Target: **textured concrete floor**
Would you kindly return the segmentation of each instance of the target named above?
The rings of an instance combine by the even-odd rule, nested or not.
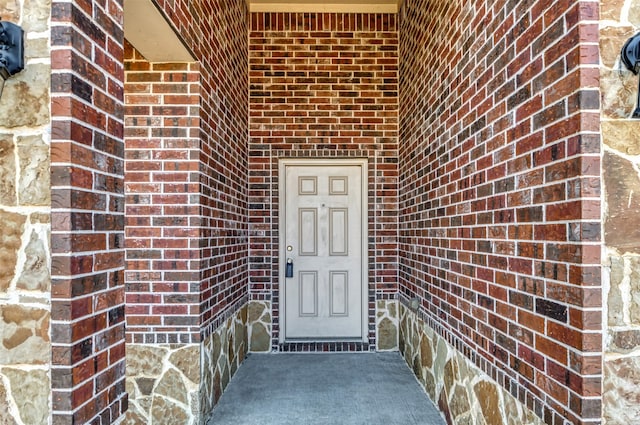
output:
[[[419,384],[399,353],[365,353],[291,354],[280,353],[276,354],[251,354],[236,373],[208,421],[207,425],[229,424],[238,425],[266,425],[345,424],[390,425],[429,424],[440,425],[445,423],[443,419]]]

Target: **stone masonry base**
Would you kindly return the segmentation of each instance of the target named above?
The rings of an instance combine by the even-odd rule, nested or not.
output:
[[[248,314],[249,326],[249,346],[251,352],[272,352],[272,320],[271,303],[267,301],[253,300],[249,302]],[[398,301],[381,299],[376,301],[376,351],[398,351]],[[369,351],[371,347],[367,343],[341,342],[311,342],[307,343],[282,343],[278,345],[280,351],[324,352],[329,351]]]
[[[429,327],[414,311],[410,310],[401,301],[400,306],[400,336],[399,347],[406,361],[430,397],[443,413],[448,424],[465,425],[483,425],[487,424],[504,425],[543,425],[542,420],[501,387],[449,344]]]
[[[152,425],[168,424],[202,425],[222,394],[228,383],[246,356],[248,344],[247,337],[247,306],[245,305],[210,335],[200,344],[127,344],[127,391],[129,395],[129,406],[124,423]]]

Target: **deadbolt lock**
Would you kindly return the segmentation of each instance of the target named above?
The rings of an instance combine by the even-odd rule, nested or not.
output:
[[[293,276],[293,260],[290,258],[287,259],[285,274],[285,277],[288,278],[292,278]]]

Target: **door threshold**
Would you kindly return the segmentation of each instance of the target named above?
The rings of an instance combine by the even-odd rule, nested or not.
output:
[[[310,338],[288,338],[284,340],[284,343],[309,343],[311,342],[322,343],[329,342],[327,343],[336,342],[364,342],[362,338],[357,337],[335,338],[316,338],[312,337]]]
[[[305,352],[310,353],[333,352],[368,352],[375,351],[375,345],[359,340],[350,339],[312,340],[287,340],[284,342],[278,344],[278,351],[283,352]]]

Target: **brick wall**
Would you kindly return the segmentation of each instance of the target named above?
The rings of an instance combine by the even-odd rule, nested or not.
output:
[[[125,86],[126,118],[125,122],[126,166],[125,180],[126,204],[126,307],[127,341],[135,343],[187,343],[200,341],[200,233],[200,178],[199,171],[200,137],[199,124],[200,76],[198,63],[149,63],[127,42],[125,52]]]
[[[204,422],[247,352],[248,248],[247,223],[247,138],[248,134],[247,43],[247,11],[245,2],[225,0],[212,2],[161,1],[157,4],[195,59],[195,63],[150,63],[131,46],[126,47],[126,80],[125,91],[126,113],[126,219],[127,387],[130,391],[130,407],[125,419],[132,423],[154,423],[169,410],[175,423],[199,423]],[[154,382],[153,389],[147,389],[150,379]],[[151,357],[155,366],[146,367]]]
[[[637,296],[640,285],[640,236],[638,219],[640,215],[640,200],[638,196],[640,185],[637,169],[639,164],[638,123],[630,118],[636,106],[638,77],[634,75],[620,63],[620,51],[625,42],[640,29],[640,2],[629,0],[621,2],[606,0],[600,2],[601,12],[600,40],[601,54],[600,72],[602,107],[603,175],[603,197],[606,203],[604,226],[605,255],[603,262],[609,282],[606,299],[608,334],[606,340],[604,368],[603,421],[609,425],[634,423],[640,415],[640,390],[634,377],[640,367],[640,303]]]
[[[52,127],[51,132],[52,262],[52,395],[54,424],[89,423],[109,423],[116,420],[127,407],[125,391],[124,290],[124,242],[123,237],[124,215],[123,178],[124,167],[123,120],[123,39],[121,2],[113,0],[81,2],[53,2],[51,16],[52,51],[51,100]]]
[[[407,298],[418,297],[423,312],[438,332],[467,357],[549,424],[599,422],[601,414],[601,344],[599,120],[598,65],[598,2],[444,1],[406,0],[400,14],[400,222],[400,293]]]
[[[50,238],[51,221],[50,216],[51,196],[49,170],[50,162],[50,78],[50,38],[48,23],[50,4],[18,0],[0,3],[0,17],[2,21],[16,23],[25,30],[25,69],[7,80],[0,101],[0,424],[23,423],[37,425],[48,425],[51,413],[50,390],[51,339],[50,326],[51,313]]]
[[[252,13],[249,40],[250,126],[249,169],[250,265],[249,291],[252,300],[268,302],[272,310],[272,344],[278,348],[279,321],[278,160],[285,157],[314,158],[363,157],[369,159],[369,309],[370,323],[369,344],[375,344],[375,299],[393,297],[397,290],[396,241],[397,227],[398,71],[398,40],[396,15],[390,14]]]
[[[200,218],[198,224],[200,228],[200,309],[201,338],[205,338],[240,307],[247,296],[248,256],[247,215],[247,107],[248,101],[247,78],[247,8],[245,3],[231,0],[192,4],[181,0],[157,2],[200,63],[200,80],[202,88],[200,99],[200,151],[198,159],[200,166]]]

